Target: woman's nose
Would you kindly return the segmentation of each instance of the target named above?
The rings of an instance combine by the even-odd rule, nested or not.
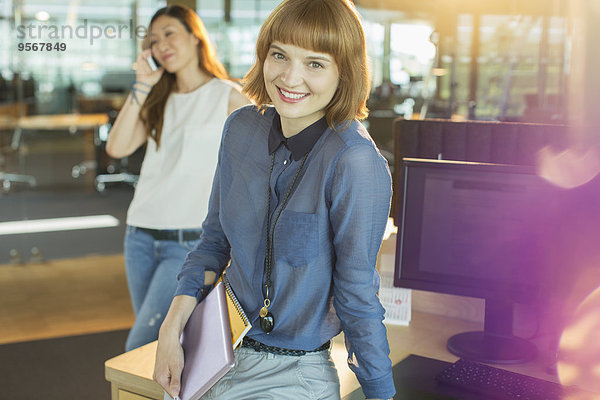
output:
[[[167,42],[161,38],[156,41],[156,48],[158,51],[159,52],[163,52],[167,47]]]
[[[302,77],[300,67],[295,63],[289,63],[282,72],[281,77],[282,82],[286,84],[286,86],[291,87],[299,85],[302,81]]]

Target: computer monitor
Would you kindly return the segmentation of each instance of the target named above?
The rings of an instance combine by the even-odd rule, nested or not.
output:
[[[394,285],[402,287],[485,299],[484,331],[460,333],[450,338],[447,343],[448,350],[460,357],[490,363],[515,363],[524,362],[535,357],[537,349],[531,342],[513,335],[513,304],[536,302],[555,289],[554,271],[556,267],[553,255],[560,195],[558,189],[537,175],[531,167],[508,165],[416,159],[403,159],[403,175],[400,179],[404,189],[404,196],[398,203],[396,213],[398,229]]]

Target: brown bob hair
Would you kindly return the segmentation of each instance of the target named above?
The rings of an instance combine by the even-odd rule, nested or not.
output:
[[[210,76],[225,79],[229,79],[228,73],[217,57],[214,49],[210,42],[205,26],[194,10],[182,5],[172,5],[157,10],[149,24],[148,34],[144,43],[145,48],[149,48],[149,38],[153,23],[161,16],[165,15],[176,19],[181,22],[185,29],[199,39],[197,49],[200,69]],[[147,135],[155,140],[158,148],[160,141],[164,119],[164,111],[168,97],[172,90],[176,80],[175,74],[170,73],[165,70],[161,78],[153,87],[143,105],[140,113]]]
[[[332,55],[338,67],[340,76],[339,86],[331,101],[326,107],[325,114],[328,124],[332,129],[337,124],[356,119],[361,120],[366,118],[368,114],[366,103],[370,90],[370,84],[364,33],[357,11],[349,0],[286,0],[278,5],[262,25],[256,45],[256,61],[244,79],[243,92],[256,104],[263,108],[271,102],[266,90],[263,73],[263,66],[271,44],[276,41]]]

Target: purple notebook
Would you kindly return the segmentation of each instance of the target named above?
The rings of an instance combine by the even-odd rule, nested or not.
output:
[[[182,373],[180,395],[180,400],[197,400],[205,393],[224,375],[234,366],[234,358],[230,325],[224,287],[223,283],[219,282],[206,297],[194,309],[185,327],[181,337],[181,341],[184,353],[184,367]]]

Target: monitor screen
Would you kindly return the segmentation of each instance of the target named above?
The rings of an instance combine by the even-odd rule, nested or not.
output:
[[[531,167],[493,164],[415,159],[404,159],[403,177],[404,197],[398,204],[396,219],[398,226],[395,277],[396,286],[486,299],[485,334],[512,338],[512,305],[516,302],[535,302],[554,288],[554,239],[558,221],[559,189],[537,176]],[[507,360],[497,360],[498,356],[472,354],[468,352],[458,355],[490,362],[521,362],[521,354],[506,356]],[[467,338],[471,341],[484,340],[481,336]],[[521,348],[516,353],[527,352]]]

